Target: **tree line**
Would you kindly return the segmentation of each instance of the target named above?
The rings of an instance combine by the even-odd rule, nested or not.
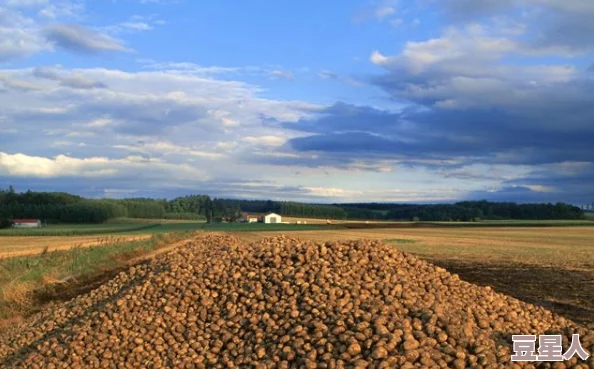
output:
[[[8,190],[0,190],[0,219],[5,225],[9,220],[17,218],[32,218],[39,219],[47,223],[100,223],[113,218],[124,217],[158,219],[163,219],[165,211],[166,200],[141,199],[86,199],[79,196],[58,192],[35,192],[29,191],[22,193],[17,193],[10,187]]]
[[[562,203],[550,204],[519,204],[511,202],[467,201],[450,204],[424,205],[418,204],[362,203],[336,204],[311,204],[285,201],[228,199],[212,198],[207,195],[192,195],[176,198],[171,200],[144,198],[114,199],[87,199],[79,196],[61,192],[28,192],[18,193],[11,187],[5,190],[0,190],[0,226],[10,225],[10,220],[16,218],[36,218],[48,223],[99,223],[114,218],[123,217],[157,219],[185,219],[215,221],[238,219],[241,212],[258,213],[274,212],[284,216],[330,219],[373,220],[470,221],[485,219],[584,219],[584,211],[578,207]]]
[[[512,202],[491,202],[483,200],[481,201],[465,201],[452,204],[423,205],[419,204],[381,204],[377,203],[369,204],[359,203],[341,205],[348,209],[349,217],[352,215],[367,219],[406,220],[437,221],[457,221],[498,220],[558,220],[562,219],[577,220],[585,218],[584,211],[579,207],[563,203],[539,203],[519,204]]]

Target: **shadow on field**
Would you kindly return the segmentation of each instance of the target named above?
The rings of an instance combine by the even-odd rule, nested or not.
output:
[[[587,324],[594,324],[594,271],[576,271],[557,268],[520,264],[512,264],[502,265],[454,260],[430,260],[431,262],[459,275],[464,280],[475,284],[491,286],[497,291],[536,305],[540,305],[554,312],[580,323]]]
[[[29,314],[41,311],[46,304],[53,302],[63,302],[68,301],[80,295],[88,293],[106,283],[117,276],[121,272],[125,272],[129,266],[123,266],[91,275],[69,280],[65,282],[47,285],[40,289],[33,292],[35,310]]]

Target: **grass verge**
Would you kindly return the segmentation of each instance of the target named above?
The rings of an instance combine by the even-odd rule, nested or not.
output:
[[[37,310],[47,299],[48,295],[55,294],[57,289],[76,289],[109,271],[116,270],[126,265],[129,260],[149,253],[173,242],[190,237],[190,233],[182,232],[155,235],[148,239],[128,242],[117,242],[112,244],[87,247],[74,247],[68,251],[44,252],[34,256],[17,257],[0,260],[0,321],[5,323],[20,316],[27,315]]]
[[[66,236],[89,235],[116,234],[124,233],[128,234],[141,232],[145,233],[150,232],[155,228],[160,227],[161,224],[87,224],[83,225],[50,225],[42,228],[34,229],[22,229],[8,228],[0,230],[0,236],[11,236],[15,237],[32,236]]]
[[[412,244],[417,242],[416,240],[412,239],[404,239],[396,238],[392,238],[390,239],[386,239],[383,241],[389,244],[395,243],[398,244]]]
[[[305,225],[299,224],[225,223],[207,223],[195,221],[165,221],[161,223],[148,223],[144,222],[128,223],[121,221],[108,223],[79,225],[74,224],[52,225],[37,229],[19,229],[9,228],[0,230],[0,237],[9,236],[7,237],[46,236],[71,236],[94,235],[114,235],[161,234],[175,232],[186,232],[199,230],[210,231],[287,231],[310,230],[333,229],[340,228],[340,225],[312,224]]]
[[[205,231],[234,231],[238,232],[249,231],[301,231],[324,230],[341,229],[345,227],[338,225],[314,224],[286,224],[282,223],[278,224],[250,223],[208,223],[200,226],[201,229]]]

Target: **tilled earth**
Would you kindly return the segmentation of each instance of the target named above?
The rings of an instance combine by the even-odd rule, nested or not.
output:
[[[37,314],[24,324],[0,333],[0,368],[362,368],[594,368],[594,360],[578,361],[577,357],[565,362],[510,362],[512,334],[562,334],[564,351],[568,348],[572,334],[581,334],[582,347],[594,353],[594,330],[574,323],[547,310],[463,281],[441,268],[377,242],[366,241],[317,244],[286,237],[266,239],[248,246],[229,236],[203,235],[186,246],[133,267],[91,292]]]
[[[518,263],[510,263],[478,262],[462,260],[435,260],[427,259],[431,262],[459,275],[464,280],[481,285],[488,285],[493,287],[498,291],[544,307],[560,314],[574,321],[586,324],[594,322],[594,268],[587,270],[572,270],[556,267],[533,265]]]

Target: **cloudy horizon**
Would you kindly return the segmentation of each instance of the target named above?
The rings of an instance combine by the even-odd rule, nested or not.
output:
[[[219,197],[328,202],[444,202],[485,199],[494,201],[594,203],[594,38],[594,2],[587,0],[399,0],[351,1],[326,4],[310,0],[287,4],[264,0],[248,3],[177,0],[117,0],[98,2],[79,0],[6,0],[0,4],[0,189],[13,185],[16,190],[63,191],[90,197],[151,197],[166,198],[201,193]]]

